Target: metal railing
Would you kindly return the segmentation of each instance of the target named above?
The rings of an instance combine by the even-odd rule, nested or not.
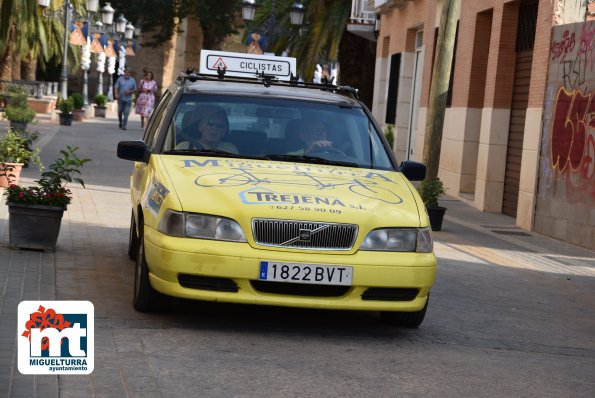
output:
[[[352,0],[352,7],[350,19],[351,23],[355,23],[373,25],[376,21],[376,15],[375,11],[371,8],[368,0]]]
[[[40,100],[44,96],[55,95],[58,91],[58,82],[33,81],[27,80],[11,80],[13,81],[0,80],[0,92],[8,92],[10,86],[15,86],[23,88],[27,91],[28,96],[34,97]]]

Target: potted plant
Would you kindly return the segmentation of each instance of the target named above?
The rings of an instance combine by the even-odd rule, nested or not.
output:
[[[7,187],[12,184],[18,184],[21,169],[25,163],[32,159],[41,170],[43,167],[39,157],[40,148],[32,149],[30,148],[32,141],[31,137],[35,136],[36,133],[26,134],[17,130],[10,129],[5,135],[0,138],[0,187]]]
[[[83,108],[84,108],[84,101],[82,95],[78,93],[74,93],[69,97],[72,98],[73,106],[73,120],[76,121],[83,121],[85,112]]]
[[[387,124],[385,127],[384,134],[391,149],[392,151],[394,144],[394,125],[392,124]]]
[[[418,188],[418,191],[423,201],[429,216],[431,226],[433,231],[440,231],[442,226],[443,219],[446,209],[447,208],[439,206],[438,200],[445,192],[443,182],[438,178],[434,179],[427,179],[423,180]]]
[[[29,106],[27,102],[27,94],[24,89],[16,87],[11,87],[9,91],[11,95],[9,103],[6,106],[4,110],[4,117],[10,121],[10,126],[12,129],[24,131],[29,123],[33,121],[36,115],[34,109]]]
[[[99,95],[96,95],[94,100],[96,105],[95,108],[95,117],[101,117],[105,118],[106,116],[107,102],[108,98],[107,96],[102,94],[97,94]]]
[[[60,112],[60,125],[71,126],[73,117],[72,111],[74,110],[74,106],[73,102],[72,97],[69,97],[65,99],[59,99],[57,106]]]
[[[56,246],[63,214],[72,199],[72,192],[66,187],[67,183],[75,182],[81,184],[84,188],[84,182],[79,176],[81,167],[91,159],[79,159],[75,153],[78,148],[68,146],[59,152],[61,156],[49,166],[49,171],[44,172],[34,186],[22,187],[15,184],[10,185],[4,192],[9,210],[9,246],[15,248],[34,249],[53,252]]]

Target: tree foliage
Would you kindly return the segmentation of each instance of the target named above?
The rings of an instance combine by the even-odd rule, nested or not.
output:
[[[63,1],[57,0],[52,1],[47,11],[57,14],[52,17],[44,17],[37,1],[23,0],[0,0],[0,72],[3,79],[10,80],[11,57],[17,55],[24,59],[33,59],[39,56],[42,60],[42,66],[53,58],[59,61],[63,55],[64,23],[63,15],[56,12],[62,8]],[[69,65],[77,68],[80,58],[80,51],[76,51],[77,47],[68,46]],[[85,0],[70,0],[74,10],[81,15],[85,15]]]
[[[284,27],[275,36],[275,40],[273,44],[273,51],[279,55],[284,49],[289,49],[289,55],[298,58],[298,71],[305,80],[312,80],[316,64],[323,62],[335,62],[338,58],[339,46],[347,25],[351,10],[351,2],[347,1],[321,0],[307,0],[303,1],[306,12],[302,29],[292,26],[289,19],[289,8],[296,1],[292,0],[277,0],[275,11],[277,25]],[[267,0],[257,11],[255,18],[254,25],[264,24],[271,14],[271,1]]]
[[[172,1],[154,0],[131,1],[127,0],[115,0],[111,2],[114,8],[123,13],[135,26],[139,24],[143,31],[151,34],[151,40],[143,43],[143,45],[155,47],[171,39],[173,35],[179,27],[179,21],[190,16],[195,16],[199,19],[203,34],[203,48],[217,49],[226,36],[237,32],[237,25],[242,23],[237,16],[241,6],[241,0],[176,0]]]

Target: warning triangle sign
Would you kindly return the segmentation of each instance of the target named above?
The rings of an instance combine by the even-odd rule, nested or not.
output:
[[[227,66],[223,60],[222,57],[219,57],[215,63],[213,65],[213,69],[218,69],[220,68],[226,70],[227,68]]]

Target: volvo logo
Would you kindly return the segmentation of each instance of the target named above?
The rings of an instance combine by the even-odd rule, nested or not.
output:
[[[299,232],[299,240],[303,242],[310,242],[312,233],[312,231],[304,229],[300,229]]]

